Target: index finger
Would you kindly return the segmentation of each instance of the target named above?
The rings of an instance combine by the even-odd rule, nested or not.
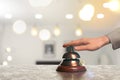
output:
[[[80,39],[78,40],[74,40],[70,42],[63,44],[63,47],[72,46],[76,46],[84,44],[84,39]]]

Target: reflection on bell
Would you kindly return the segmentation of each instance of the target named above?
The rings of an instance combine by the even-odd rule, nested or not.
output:
[[[67,46],[67,53],[64,54],[62,58],[63,58],[63,59],[57,68],[56,71],[65,72],[79,72],[86,71],[86,68],[83,66],[82,65],[80,62],[79,57],[80,59],[80,55],[78,53],[74,52],[73,46],[69,46],[68,48]]]

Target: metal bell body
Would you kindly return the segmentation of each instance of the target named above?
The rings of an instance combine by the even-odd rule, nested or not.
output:
[[[64,59],[61,64],[61,65],[68,66],[80,66],[81,64],[80,65],[80,60],[78,59]]]
[[[83,66],[82,65],[80,62],[79,57],[80,59],[80,55],[78,53],[74,52],[74,50],[72,46],[68,46],[70,47],[67,47],[67,53],[64,54],[62,58],[63,58],[63,59],[56,70],[56,71],[65,72],[75,72],[86,71],[86,68]]]
[[[70,53],[65,53],[62,58],[73,59],[80,58],[80,55],[78,53],[74,52],[68,52]]]

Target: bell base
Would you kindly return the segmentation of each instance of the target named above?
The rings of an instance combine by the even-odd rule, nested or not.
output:
[[[61,66],[63,65],[59,66],[58,67],[56,70],[56,71],[63,72],[82,72],[86,71],[86,68],[83,66]]]

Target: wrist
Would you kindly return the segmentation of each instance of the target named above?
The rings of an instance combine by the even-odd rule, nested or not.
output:
[[[111,43],[110,42],[109,38],[106,36],[102,36],[101,38],[103,42],[104,45]]]

